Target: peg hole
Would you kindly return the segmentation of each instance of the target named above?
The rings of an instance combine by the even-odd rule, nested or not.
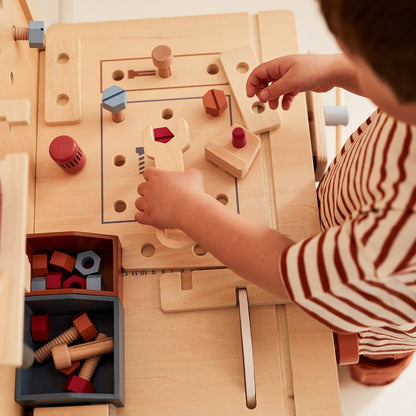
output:
[[[112,74],[112,76],[113,80],[117,81],[121,81],[124,77],[125,75],[123,71],[121,70],[115,70]]]
[[[64,53],[60,53],[62,54],[59,54],[57,58],[57,62],[60,64],[66,64],[69,60],[70,59],[68,54]]]
[[[56,101],[58,105],[64,106],[68,104],[69,100],[69,96],[65,94],[59,94],[57,97]]]
[[[145,257],[152,257],[155,253],[156,250],[154,245],[149,243],[145,243],[141,248],[141,255]]]
[[[227,205],[229,201],[229,199],[227,195],[225,194],[220,194],[216,196],[216,199],[224,205]]]
[[[249,65],[248,64],[244,62],[239,62],[236,67],[236,71],[242,74],[247,73],[249,69]]]
[[[174,114],[173,110],[168,108],[162,111],[162,118],[166,120],[168,120],[172,118]]]
[[[124,155],[116,155],[113,160],[114,165],[118,167],[120,167],[124,165],[126,161],[126,159]]]
[[[127,206],[125,202],[121,200],[116,200],[114,204],[114,210],[119,213],[120,213],[125,211]]]
[[[207,250],[206,250],[199,245],[197,243],[193,248],[193,253],[197,256],[203,256],[207,254]]]
[[[264,112],[265,110],[265,104],[258,102],[253,103],[251,110],[252,108],[253,113],[260,114]]]
[[[14,86],[14,76],[13,72],[10,72],[10,81],[12,86]]]
[[[218,73],[219,71],[219,66],[216,64],[210,64],[207,68],[207,72],[212,75],[214,75]]]

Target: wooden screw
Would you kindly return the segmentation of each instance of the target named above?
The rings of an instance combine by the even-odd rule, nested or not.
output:
[[[109,337],[102,340],[94,341],[69,347],[65,344],[58,345],[52,348],[52,355],[56,369],[59,370],[65,368],[70,367],[73,361],[80,360],[103,354],[112,352],[114,349],[114,341],[112,337]]]

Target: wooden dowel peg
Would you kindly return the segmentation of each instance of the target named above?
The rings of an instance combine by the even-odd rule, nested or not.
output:
[[[171,76],[171,72],[170,67],[172,63],[173,59],[173,55],[170,47],[165,45],[159,45],[153,49],[152,54],[152,58],[154,65],[158,68],[159,72],[159,76],[163,78],[167,78]]]

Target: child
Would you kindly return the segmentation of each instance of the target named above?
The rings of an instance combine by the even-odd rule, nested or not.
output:
[[[416,53],[416,26],[414,22],[416,7],[414,0],[402,0],[393,4],[386,0],[320,0],[322,11],[343,52],[339,55],[295,55],[282,57],[260,65],[250,75],[247,84],[247,93],[276,110],[280,100],[282,109],[288,110],[296,94],[309,90],[324,92],[338,86],[371,99],[379,107],[348,140],[323,177],[318,190],[322,232],[306,240],[295,243],[275,230],[255,224],[232,212],[204,192],[202,172],[192,169],[182,172],[167,172],[153,168],[147,169],[143,175],[146,181],[139,185],[136,218],[138,222],[162,228],[180,228],[228,267],[243,277],[279,296],[292,301],[337,333],[355,333],[361,362],[351,367],[353,378],[367,385],[381,385],[391,383],[409,363],[416,346]]]

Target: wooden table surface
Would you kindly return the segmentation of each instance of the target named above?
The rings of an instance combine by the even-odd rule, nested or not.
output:
[[[234,307],[166,313],[161,310],[160,273],[152,270],[221,268],[221,264],[208,253],[202,255],[194,250],[179,252],[162,247],[155,238],[154,229],[133,223],[135,189],[139,181],[137,147],[141,147],[141,131],[147,124],[170,123],[160,116],[166,108],[189,121],[193,145],[185,156],[185,167],[200,166],[206,177],[207,191],[213,195],[227,195],[228,207],[261,223],[267,223],[297,241],[319,232],[319,224],[305,99],[302,94],[296,97],[291,110],[282,114],[282,125],[278,130],[262,134],[262,148],[246,178],[238,183],[205,160],[202,153],[205,141],[241,118],[222,69],[212,75],[207,69],[217,64],[220,51],[250,45],[260,61],[281,55],[297,52],[297,37],[294,16],[288,11],[273,11],[251,16],[243,13],[224,15],[80,24],[56,25],[48,29],[46,51],[40,54],[36,187],[34,232],[76,230],[119,235],[123,250],[124,275],[126,406],[117,410],[119,415],[234,415],[238,414],[332,416],[341,414],[336,364],[331,332],[292,305],[272,304],[250,307],[258,406],[253,411],[246,408],[238,310]],[[68,134],[75,138],[87,157],[87,165],[79,175],[68,176],[50,159],[47,149],[51,140],[59,134]],[[168,44],[172,49],[178,70],[168,81],[120,78],[120,72],[148,66],[152,49],[159,44]],[[113,83],[127,89],[128,99],[125,122],[116,125],[101,107],[101,91]],[[200,99],[207,90],[217,86],[229,96],[230,109],[222,118],[214,119],[204,113]],[[71,91],[79,87],[79,108],[69,92],[69,112],[62,112],[62,105],[52,92]],[[66,65],[65,53],[69,53],[71,84],[56,62]],[[126,163],[121,170],[114,162],[118,155],[124,156]],[[126,209],[120,213],[114,209],[118,200],[125,201]],[[153,247],[154,254],[149,256],[144,248]],[[74,52],[79,62],[70,62]]]

